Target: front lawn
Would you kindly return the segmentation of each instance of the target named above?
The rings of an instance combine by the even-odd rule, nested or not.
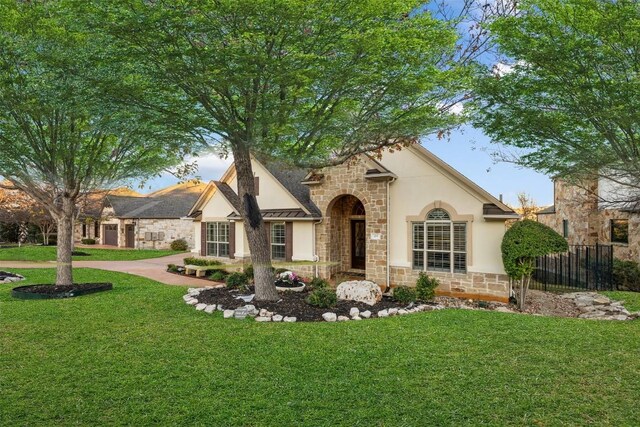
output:
[[[625,308],[631,312],[640,311],[640,292],[613,291],[604,291],[599,293],[601,293],[607,296],[612,299],[625,302]]]
[[[120,273],[83,269],[76,270],[77,281],[113,281],[115,290],[68,300],[12,300],[9,285],[0,285],[0,412],[3,425],[182,425],[295,426],[536,425],[638,425],[640,392],[640,322],[591,321],[465,310],[444,310],[400,317],[341,323],[261,323],[223,319],[220,313],[209,315],[184,304],[181,297],[187,290]],[[15,270],[36,283],[52,282],[55,273],[51,270]]]
[[[133,249],[103,249],[82,247],[75,250],[88,254],[88,256],[73,256],[74,260],[108,261],[131,260],[136,260],[154,258],[180,253],[175,251],[167,250]],[[52,246],[24,246],[16,247],[0,248],[0,261],[54,261],[56,258],[56,247]]]

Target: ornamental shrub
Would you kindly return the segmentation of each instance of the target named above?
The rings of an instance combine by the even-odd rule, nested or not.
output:
[[[239,289],[247,286],[249,283],[248,277],[243,273],[239,272],[235,272],[228,275],[226,279],[227,288],[234,289]]]
[[[210,279],[211,280],[220,282],[225,280],[229,274],[226,270],[213,270],[209,277]]]
[[[324,308],[329,308],[335,306],[337,303],[337,297],[336,293],[333,289],[327,288],[319,288],[310,293],[306,300],[307,303],[313,306]]]
[[[613,283],[616,290],[635,291],[640,291],[640,267],[638,263],[633,261],[627,261],[616,259],[613,260]]]
[[[406,286],[398,286],[393,289],[393,299],[398,302],[402,304],[408,304],[416,301],[417,297],[416,289]]]
[[[520,289],[518,303],[520,310],[524,309],[526,294],[535,266],[536,258],[549,254],[568,251],[568,244],[562,236],[546,225],[530,220],[524,220],[515,223],[506,231],[501,245],[504,268],[509,277],[519,283]]]
[[[208,266],[212,266],[221,265],[223,264],[219,261],[217,260],[213,260],[202,258],[190,257],[186,257],[185,259],[184,257],[184,265]]]
[[[307,286],[307,288],[311,291],[318,289],[322,289],[330,287],[329,286],[329,284],[327,280],[319,277],[314,277],[314,278],[310,280]]]
[[[252,265],[250,264],[243,269],[244,274],[251,280],[254,278],[254,269]]]
[[[173,241],[170,245],[171,250],[175,251],[179,251],[183,252],[188,250],[188,245],[185,239],[178,239]]]
[[[83,238],[82,240],[81,238],[81,243],[87,245],[94,245],[96,244],[96,240],[92,238]]]
[[[167,267],[167,271],[170,272],[174,272],[172,273],[178,272],[178,268],[177,265],[173,264],[168,264]]]
[[[430,277],[423,272],[420,272],[419,277],[416,283],[416,294],[417,300],[422,301],[430,301],[434,299],[435,295],[435,290],[440,284],[438,280],[434,277]]]

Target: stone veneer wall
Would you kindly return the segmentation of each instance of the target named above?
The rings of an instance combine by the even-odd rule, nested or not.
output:
[[[441,285],[435,290],[438,295],[504,302],[508,302],[510,288],[508,275],[489,273],[480,273],[470,272],[466,274],[435,272],[428,271],[427,274],[438,279]],[[391,280],[394,286],[408,286],[415,287],[420,272],[407,267],[398,267],[390,266]]]
[[[322,212],[324,219],[316,228],[316,249],[320,262],[335,262],[334,266],[321,266],[321,277],[331,277],[351,261],[346,258],[348,251],[339,250],[343,242],[335,233],[345,218],[333,209],[335,202],[339,200],[341,196],[350,195],[357,197],[364,205],[366,216],[366,278],[382,286],[386,286],[387,230],[387,183],[383,181],[376,182],[365,179],[367,168],[363,161],[359,161],[328,168],[322,171],[325,176],[321,184],[310,185],[310,191],[311,199]],[[381,238],[377,240],[371,239],[372,235],[377,235]]]
[[[97,240],[97,243],[100,243],[100,237],[95,237],[95,221],[85,222],[81,221],[75,223],[74,228],[74,242],[79,242],[85,238],[92,238]],[[86,237],[83,237],[82,232],[82,227],[85,223],[87,227],[87,233]],[[102,229],[99,230],[102,232]]]
[[[170,245],[174,240],[181,239],[185,239],[190,249],[194,247],[195,243],[193,222],[179,219],[142,219],[137,220],[136,231],[136,247],[140,249],[170,249]],[[149,241],[145,241],[145,233],[149,232],[155,233],[164,232],[164,240]],[[124,234],[121,243],[124,247]],[[120,231],[124,233],[124,228]]]
[[[554,182],[555,200],[555,214],[538,214],[538,221],[552,228],[562,235],[562,221],[566,219],[569,223],[569,234],[567,240],[570,245],[581,245],[612,244],[614,249],[614,257],[627,260],[632,260],[640,262],[640,215],[613,209],[599,209],[597,195],[598,187],[595,181],[586,184],[581,187],[571,185],[559,179]],[[610,238],[610,219],[629,219],[629,244],[611,243]]]

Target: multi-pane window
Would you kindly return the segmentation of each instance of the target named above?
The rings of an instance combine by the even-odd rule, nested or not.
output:
[[[285,225],[284,223],[271,223],[271,255],[272,259],[280,260],[284,260],[286,258],[285,243],[286,240]]]
[[[425,222],[417,222],[412,224],[412,261],[413,269],[462,273],[466,272],[467,257],[466,238],[466,223],[452,222],[448,213],[441,209],[434,209],[428,214]]]
[[[562,224],[562,228],[563,236],[564,238],[568,238],[569,234],[569,222],[567,219],[563,219]]]
[[[229,256],[229,222],[207,222],[206,238],[207,256],[225,257]]]
[[[611,233],[611,242],[616,243],[623,243],[628,244],[628,219],[612,219],[610,223]]]

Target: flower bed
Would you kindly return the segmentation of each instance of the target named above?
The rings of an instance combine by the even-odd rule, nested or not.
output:
[[[80,283],[77,284],[61,286],[51,285],[44,285],[40,284],[17,287],[12,289],[12,297],[22,299],[52,299],[69,298],[113,289],[112,283]]]

